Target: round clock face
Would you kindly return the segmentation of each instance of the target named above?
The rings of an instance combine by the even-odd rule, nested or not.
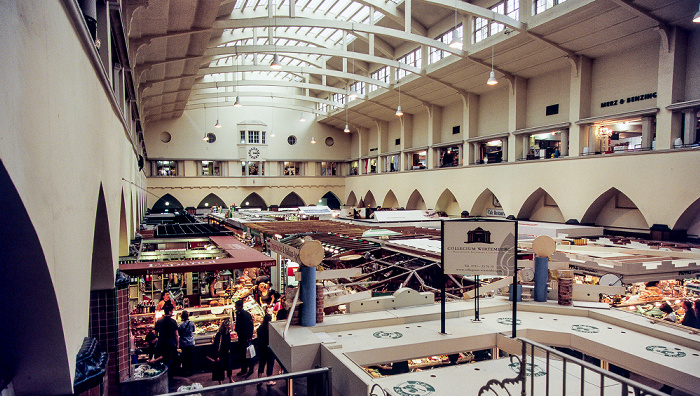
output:
[[[260,153],[259,149],[255,147],[249,149],[248,154],[251,159],[256,159],[259,157]]]

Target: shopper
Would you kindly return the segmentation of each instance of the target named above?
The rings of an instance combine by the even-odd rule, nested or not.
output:
[[[225,319],[219,328],[214,338],[213,348],[214,352],[214,368],[212,372],[212,380],[222,384],[226,374],[232,384],[233,383],[232,374],[232,369],[230,363],[231,337],[231,325],[229,319]]]
[[[672,307],[667,303],[663,303],[659,308],[659,310],[663,312],[664,314],[663,320],[669,321],[675,323],[677,319],[674,311]]]
[[[695,328],[697,327],[697,319],[694,308],[692,302],[688,300],[684,300],[682,303],[682,307],[684,308],[685,312],[684,316],[680,323],[685,326]]]
[[[700,299],[698,299],[694,301],[694,308],[696,319],[696,328],[700,329]]]
[[[269,378],[272,375],[274,366],[275,356],[269,346],[269,325],[272,318],[271,314],[269,312],[264,315],[263,321],[257,330],[256,349],[257,356],[259,361],[258,366],[258,378],[262,377],[266,366],[267,368],[266,373]],[[275,381],[269,381],[265,383],[270,386],[275,384]],[[258,383],[259,388],[263,383]]]
[[[240,376],[248,374],[248,360],[246,356],[246,349],[252,339],[254,328],[252,316],[248,312],[243,309],[243,301],[238,299],[235,303],[236,318],[235,329],[238,340],[236,344],[236,355],[240,361],[241,371],[236,375]]]
[[[189,320],[189,315],[188,311],[184,310],[181,315],[182,323],[178,326],[179,340],[179,346],[181,351],[181,363],[182,373],[186,376],[192,375],[192,364],[194,356],[194,348],[195,344],[194,337],[195,326],[193,322]]]
[[[282,293],[278,302],[274,304],[273,311],[274,320],[286,320],[288,316],[288,311],[286,307],[286,296]]]
[[[164,316],[159,319],[155,324],[154,329],[157,337],[155,358],[150,360],[149,363],[153,363],[160,362],[164,364],[169,368],[171,367],[173,360],[177,353],[177,347],[179,343],[178,327],[177,322],[172,318],[173,310],[171,305],[165,305],[164,310]],[[172,371],[168,370],[169,377],[172,378]]]

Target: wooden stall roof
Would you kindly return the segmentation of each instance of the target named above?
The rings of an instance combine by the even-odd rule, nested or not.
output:
[[[274,265],[275,260],[268,256],[244,244],[233,237],[227,236],[214,236],[209,239],[221,249],[225,250],[229,257],[217,259],[189,260],[170,261],[160,262],[141,262],[125,264],[120,264],[120,270],[130,275],[137,275],[190,272],[203,271],[213,271],[231,269],[238,269],[256,267],[269,267]]]

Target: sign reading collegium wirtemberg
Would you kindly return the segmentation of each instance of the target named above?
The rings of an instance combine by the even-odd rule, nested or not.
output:
[[[515,222],[507,221],[443,221],[443,260],[446,274],[483,275],[509,276],[513,274],[514,263],[516,250]]]

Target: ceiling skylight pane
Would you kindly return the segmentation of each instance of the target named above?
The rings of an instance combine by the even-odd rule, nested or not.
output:
[[[367,6],[363,6],[358,12],[358,13],[351,17],[350,20],[357,22],[361,22],[368,18],[370,12],[370,8]]]
[[[362,6],[361,4],[353,2],[339,15],[340,18],[344,20],[349,20],[351,16],[353,16]]]
[[[331,15],[332,16],[336,16],[345,8],[348,3],[347,1],[339,1],[334,4],[334,6],[326,13]]]

